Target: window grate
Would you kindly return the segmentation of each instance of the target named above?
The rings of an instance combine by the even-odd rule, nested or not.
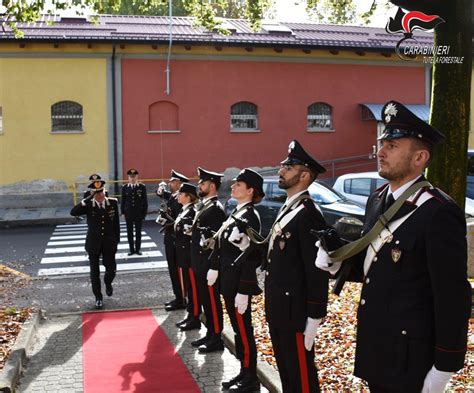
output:
[[[83,131],[83,106],[75,102],[69,101],[62,101],[52,105],[51,110],[52,132],[72,132]]]
[[[240,102],[235,104],[231,108],[231,130],[258,130],[258,120],[257,107],[255,104],[248,102]]]
[[[307,130],[333,130],[332,119],[332,109],[330,105],[323,103],[314,103],[308,107],[307,124]]]

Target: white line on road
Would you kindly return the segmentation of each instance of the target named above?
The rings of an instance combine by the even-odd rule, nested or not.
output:
[[[51,236],[50,240],[57,240],[76,239],[85,239],[86,237],[86,231],[80,233],[70,232],[62,234],[54,234],[53,232],[53,236]],[[121,236],[126,236],[126,231],[121,231]],[[142,236],[148,234],[144,231],[141,232]],[[63,236],[63,235],[67,235],[68,236]],[[57,235],[59,236],[54,236]]]
[[[79,244],[85,245],[85,236],[83,239],[77,240],[54,241],[48,242],[47,245],[48,247],[51,246],[70,245]],[[128,245],[128,241],[126,237],[121,237],[120,240],[121,244],[122,242]],[[142,241],[148,240],[152,239],[148,236],[142,236]],[[55,240],[52,238],[51,238],[51,239]]]
[[[81,255],[68,256],[56,257],[46,257],[41,260],[40,264],[68,263],[72,263],[88,261],[89,259],[85,253]],[[116,253],[116,260],[122,260],[143,258],[156,257],[160,257],[164,255],[159,251],[145,251],[140,255],[136,255],[128,256],[127,253]]]
[[[154,262],[130,263],[123,263],[117,265],[117,271],[134,270],[140,270],[162,268],[167,267],[167,261],[152,261]],[[55,268],[39,269],[38,276],[57,275],[68,274],[72,274],[89,273],[89,266],[78,266],[76,267]],[[105,271],[104,265],[100,265],[101,272]]]
[[[51,254],[70,253],[84,252],[84,247],[62,247],[60,248],[53,248],[47,249],[45,250],[45,254]],[[154,242],[144,242],[141,246],[142,249],[146,248],[150,248],[157,247],[156,243]],[[128,244],[119,244],[117,248],[121,250],[130,248]]]

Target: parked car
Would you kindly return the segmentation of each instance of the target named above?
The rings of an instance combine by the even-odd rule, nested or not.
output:
[[[343,196],[334,191],[332,188],[316,180],[308,189],[311,196],[320,207],[327,222],[329,224],[334,226],[338,221],[344,223],[344,236],[349,240],[353,240],[359,238],[361,229],[363,224],[365,211],[358,205],[349,201]],[[286,199],[286,192],[278,187],[278,177],[264,177],[263,189],[265,193],[265,197],[256,207],[257,211],[259,212],[262,224],[262,234],[266,235],[270,230],[273,223],[279,211]],[[236,199],[230,198],[224,206],[228,215],[236,207]]]
[[[337,178],[333,186],[336,191],[343,195],[349,200],[357,203],[364,207],[365,207],[369,195],[383,184],[387,183],[387,180],[382,178],[377,172],[364,172],[362,173],[352,173],[343,175]],[[470,156],[468,152],[468,161],[472,168],[472,175],[469,175],[469,166],[468,168],[466,200],[465,203],[465,214],[469,217],[474,217],[474,200],[470,198],[474,198],[474,150],[470,150],[471,154]]]

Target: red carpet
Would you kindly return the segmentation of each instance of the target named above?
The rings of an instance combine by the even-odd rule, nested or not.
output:
[[[177,393],[181,392],[192,393],[200,392],[196,383],[153,316],[150,310],[98,313],[87,313],[83,315],[83,349],[84,393],[113,393],[118,392],[153,393]]]

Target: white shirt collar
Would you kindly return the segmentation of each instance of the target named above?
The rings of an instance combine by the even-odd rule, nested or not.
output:
[[[404,184],[396,190],[397,191],[392,192],[390,185],[388,189],[387,198],[390,194],[394,194],[393,195],[394,200],[398,199],[403,193],[405,191],[421,177],[421,175],[414,179]]]
[[[246,203],[239,204],[236,206],[236,210],[238,210],[248,204],[251,203],[250,201],[248,202],[244,202]]]
[[[217,195],[212,195],[214,196],[204,198],[202,199],[202,203],[205,204],[210,200],[214,198],[217,198]]]
[[[293,201],[301,195],[306,192],[307,192],[307,189],[306,189],[297,193],[291,197],[286,199],[285,203],[284,203],[287,207]]]
[[[193,205],[190,203],[188,203],[183,206],[182,207],[182,211],[183,211],[189,208],[190,205]]]

